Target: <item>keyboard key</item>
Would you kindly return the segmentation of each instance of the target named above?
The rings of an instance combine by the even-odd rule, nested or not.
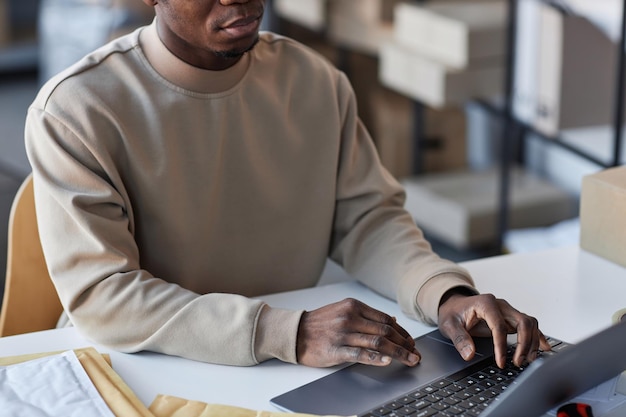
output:
[[[420,391],[413,391],[415,392],[411,392],[408,396],[414,399],[420,399],[428,395]]]
[[[436,404],[432,404],[432,408],[438,411],[442,411],[450,407],[449,406],[449,405],[442,403],[434,403]]]
[[[454,405],[462,401],[457,398],[453,397],[448,397],[443,399],[443,403],[450,405]]]
[[[415,417],[430,417],[435,415],[439,412],[436,410],[430,409],[427,409],[420,411],[416,414],[415,413]]]
[[[407,406],[406,406],[395,410],[396,415],[397,414],[403,416],[408,416],[415,415],[417,410],[414,408]]]
[[[463,390],[463,387],[455,383],[446,387],[446,389],[452,391],[457,392]]]
[[[452,407],[449,408],[445,410],[445,413],[451,416],[457,416],[465,412],[460,408],[452,406]]]
[[[432,393],[438,390],[434,387],[429,385],[425,387],[420,390],[422,393],[427,394],[427,395]]]
[[[442,400],[444,397],[441,396],[435,393],[436,394],[430,394],[423,398],[426,400],[432,403],[436,403]]]
[[[402,407],[404,404],[401,403],[396,401],[392,401],[394,402],[390,402],[384,405],[384,407],[391,410],[395,410]]]
[[[479,405],[479,403],[472,400],[465,400],[456,405],[459,407],[467,410],[471,410],[475,407]]]
[[[474,394],[470,392],[466,391],[460,391],[462,392],[455,393],[453,397],[461,400],[466,400],[472,397]]]
[[[478,383],[479,382],[470,377],[468,377],[455,382],[457,383],[456,384],[464,388],[466,388],[470,386],[472,386]]]
[[[412,407],[418,410],[428,407],[433,403],[425,399],[421,399],[409,405]]]
[[[441,379],[432,384],[431,385],[437,388],[443,388],[448,386],[452,384],[452,381],[450,381],[446,379]]]

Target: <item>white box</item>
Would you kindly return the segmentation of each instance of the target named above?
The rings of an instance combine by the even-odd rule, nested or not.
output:
[[[274,9],[277,15],[292,21],[314,31],[319,31],[325,29],[327,22],[327,6],[328,0],[272,0]]]
[[[451,68],[439,62],[429,59],[409,48],[396,42],[388,42],[382,45],[380,52],[380,78],[382,83],[388,87],[430,106],[437,108],[453,105],[463,105],[468,99],[481,98],[487,98],[500,95],[504,84],[504,66],[489,63],[485,65],[478,64],[460,70]]]
[[[394,40],[408,46],[427,57],[457,69],[466,68],[472,59],[492,57],[501,57],[505,56],[506,39],[507,3],[503,1],[474,1],[417,4],[411,3],[401,3],[396,6],[394,13]]]
[[[582,183],[580,214],[581,227],[580,236],[580,246],[584,249],[618,264],[626,267],[626,165],[608,169],[584,177]]]
[[[585,18],[565,15],[553,7],[530,0],[519,1],[517,48],[514,97],[514,112],[517,117],[547,135],[554,135],[563,129],[611,123],[613,119],[616,89],[617,45]]]
[[[430,174],[405,180],[403,184],[407,191],[406,207],[420,227],[429,234],[459,249],[475,248],[495,244],[498,236],[499,202],[499,173],[496,169],[477,172],[469,171],[450,172],[439,174]],[[547,226],[572,217],[576,214],[574,201],[567,193],[534,175],[519,169],[512,169],[510,181],[509,229]]]

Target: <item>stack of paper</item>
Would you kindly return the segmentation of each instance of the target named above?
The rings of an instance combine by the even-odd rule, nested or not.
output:
[[[0,402],[6,415],[24,415],[27,410],[31,410],[30,414],[51,417],[80,416],[85,417],[115,417],[98,392],[73,352],[69,351],[62,354],[46,357],[20,364],[0,368]]]
[[[113,370],[108,362],[108,356],[102,355],[92,348],[86,348],[77,350],[51,354],[47,353],[4,358],[0,358],[0,415],[27,417],[223,417],[313,417],[312,415],[304,414],[252,410],[228,405],[212,404],[159,394],[148,408],[136,397],[132,391]]]
[[[2,415],[14,416],[61,417],[150,417],[154,416],[138,399],[132,391],[114,371],[104,357],[91,348],[54,354],[31,355],[22,357],[4,358],[0,360],[0,404],[2,404]]]

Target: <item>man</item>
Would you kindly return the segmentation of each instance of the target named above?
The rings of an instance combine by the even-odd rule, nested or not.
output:
[[[550,349],[533,319],[491,295],[478,295],[466,270],[435,255],[403,207],[404,191],[381,166],[371,140],[357,117],[354,95],[345,76],[307,48],[291,40],[257,31],[264,11],[264,0],[143,0],[157,11],[154,23],[101,48],[47,83],[28,111],[26,143],[34,175],[39,230],[50,273],[71,322],[92,340],[126,352],[150,350],[214,363],[252,365],[271,358],[320,368],[350,361],[383,366],[394,360],[413,366],[421,360],[411,337],[394,319],[355,300],[346,300],[308,312],[280,310],[248,296],[314,286],[329,256],[366,285],[388,297],[397,299],[406,315],[440,326],[466,360],[475,354],[471,333],[492,332],[499,366],[504,366],[507,333],[517,332],[519,344],[513,360],[518,364],[535,359],[538,349]]]

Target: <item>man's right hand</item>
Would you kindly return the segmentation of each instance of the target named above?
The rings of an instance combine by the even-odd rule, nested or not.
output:
[[[397,324],[396,319],[357,300],[349,298],[303,314],[299,326],[297,338],[297,359],[300,364],[315,367],[328,367],[348,362],[356,362],[378,366],[390,365],[392,359],[397,360],[408,366],[416,366],[421,358],[414,341],[407,331]]]

